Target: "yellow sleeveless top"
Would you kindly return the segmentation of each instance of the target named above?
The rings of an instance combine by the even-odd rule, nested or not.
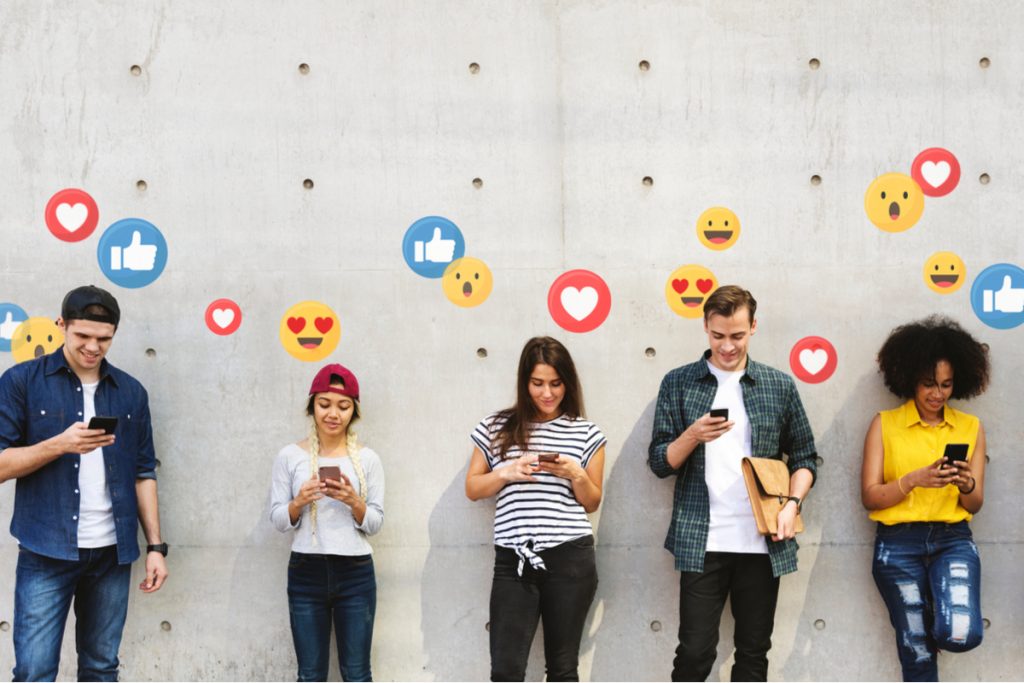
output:
[[[979,426],[978,417],[954,409],[947,404],[944,408],[944,421],[938,425],[929,425],[922,421],[912,398],[899,408],[880,412],[884,457],[884,479],[886,483],[896,480],[912,471],[931,464],[943,455],[947,443],[968,443],[968,462],[974,455]],[[910,522],[935,522],[954,523],[971,519],[972,515],[959,504],[959,490],[951,484],[941,488],[915,488],[899,503],[888,508],[873,511],[868,515],[873,520],[889,525]]]

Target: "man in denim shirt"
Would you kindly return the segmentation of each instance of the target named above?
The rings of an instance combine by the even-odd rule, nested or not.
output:
[[[0,482],[17,478],[11,533],[19,542],[15,595],[14,636],[15,659],[14,680],[56,680],[67,613],[74,599],[79,680],[117,680],[119,647],[127,612],[131,563],[140,556],[137,533],[140,520],[147,540],[146,576],[139,589],[148,593],[158,590],[167,576],[165,561],[167,546],[161,541],[153,444],[147,394],[139,382],[105,360],[121,315],[115,297],[98,287],[77,287],[66,295],[57,324],[65,334],[65,344],[52,354],[42,355],[7,370],[0,379]],[[112,434],[86,427],[92,416],[116,416],[117,424]]]
[[[673,553],[680,576],[680,627],[672,680],[705,681],[715,661],[721,613],[728,597],[735,620],[735,663],[730,674],[733,681],[766,681],[780,576],[796,570],[795,517],[816,476],[816,452],[810,427],[794,382],[788,375],[748,358],[747,347],[756,329],[756,302],[748,290],[724,285],[705,301],[704,324],[710,348],[698,361],[671,371],[663,380],[658,397],[648,464],[657,477],[675,477],[674,507],[665,547]],[[759,534],[741,472],[741,460],[746,456],[781,459],[785,453],[790,474],[789,499],[778,515],[778,533],[767,538]],[[712,408],[727,408],[729,417],[710,417]]]

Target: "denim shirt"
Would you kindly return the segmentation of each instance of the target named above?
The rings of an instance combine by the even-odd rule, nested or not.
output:
[[[102,448],[115,525],[119,564],[128,564],[139,557],[136,479],[156,479],[154,452],[147,393],[139,382],[103,359],[100,368],[100,380],[95,396],[95,415],[118,417],[115,444]],[[13,366],[0,376],[0,459],[7,448],[31,446],[60,434],[72,424],[83,419],[84,402],[81,381],[68,365],[62,347],[51,354]],[[10,530],[21,546],[34,553],[61,560],[78,560],[79,470],[81,455],[68,452],[31,473],[17,479],[14,510]]]

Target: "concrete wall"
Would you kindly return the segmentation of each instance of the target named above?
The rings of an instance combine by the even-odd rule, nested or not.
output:
[[[323,300],[339,314],[344,333],[334,359],[354,368],[364,389],[362,437],[383,456],[388,479],[386,527],[374,542],[380,590],[372,665],[378,679],[482,679],[488,675],[487,632],[492,503],[470,503],[462,493],[471,427],[486,413],[511,403],[518,350],[532,334],[552,334],[566,342],[580,367],[589,412],[609,437],[605,502],[597,515],[600,586],[582,646],[581,676],[595,680],[668,678],[677,624],[678,577],[662,544],[671,506],[671,483],[652,476],[644,464],[657,388],[664,372],[696,358],[705,346],[699,321],[680,318],[667,308],[662,290],[672,269],[693,262],[754,291],[761,305],[752,356],[786,370],[791,346],[807,334],[828,337],[838,350],[839,367],[829,382],[800,385],[824,463],[806,512],[799,573],[784,578],[769,676],[793,680],[894,679],[899,675],[891,628],[870,576],[872,529],[858,500],[860,448],[872,412],[895,405],[875,373],[873,354],[893,325],[934,312],[950,314],[990,344],[996,378],[987,394],[963,407],[983,417],[990,446],[986,507],[973,524],[984,565],[985,642],[976,652],[939,658],[943,677],[972,680],[1018,678],[1024,664],[1020,480],[1022,332],[990,330],[972,313],[967,289],[942,297],[923,287],[921,265],[936,250],[960,253],[972,278],[990,263],[1022,261],[1021,205],[1024,92],[1024,6],[1007,2],[443,1],[262,2],[6,0],[0,5],[0,299],[53,318],[66,289],[81,283],[107,284],[119,297],[125,315],[109,358],[149,387],[159,459],[161,508],[172,578],[156,595],[133,594],[122,653],[123,677],[131,679],[289,679],[295,674],[284,586],[289,541],[267,522],[269,467],[279,447],[303,435],[303,395],[318,364],[297,362],[280,347],[277,327],[286,308],[304,299]],[[400,258],[401,237],[413,220],[434,213],[452,218],[495,275],[494,293],[478,308],[456,308]],[[953,150],[964,170],[957,190],[929,201],[919,225],[899,235],[879,231],[865,217],[862,197],[875,175],[908,171],[916,153],[934,145]],[[107,283],[94,258],[101,229],[128,215],[149,219],[163,231],[171,249],[166,271],[152,286],[128,290]],[[574,335],[557,328],[546,310],[547,288],[561,272],[586,267],[604,277],[614,297],[610,318],[593,333]],[[47,198],[62,187],[86,188],[100,205],[100,229],[76,245],[54,240],[42,222]],[[735,247],[716,253],[698,243],[693,227],[701,211],[716,204],[735,210],[744,229]],[[0,671],[11,670],[15,539],[0,534]],[[246,316],[237,334],[219,338],[204,328],[203,310],[219,296],[238,300]],[[728,676],[732,622],[725,616],[714,677]],[[15,485],[0,486],[0,519],[10,518]],[[74,677],[74,643],[67,638],[61,678]],[[528,675],[544,676],[538,639]]]

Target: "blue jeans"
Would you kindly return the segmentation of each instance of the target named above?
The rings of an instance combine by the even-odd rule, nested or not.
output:
[[[877,586],[887,606],[896,635],[898,653],[905,681],[938,681],[936,655],[939,649],[960,653],[975,648],[982,642],[983,628],[980,606],[981,569],[979,556],[967,521],[954,524],[920,522],[878,526],[872,572]]]
[[[13,673],[14,681],[54,681],[58,672],[61,646],[68,612],[73,600],[76,619],[76,642],[78,657],[78,681],[117,681],[119,661],[118,653],[127,613],[131,564],[118,565],[116,545],[103,548],[79,549],[79,561],[57,560],[20,548],[16,572],[14,631],[15,667]]]
[[[334,626],[341,674],[345,681],[372,681],[370,655],[376,604],[376,584],[372,556],[343,556],[291,552],[288,570],[288,593],[291,627],[298,664],[298,681],[327,681],[332,621]]]

